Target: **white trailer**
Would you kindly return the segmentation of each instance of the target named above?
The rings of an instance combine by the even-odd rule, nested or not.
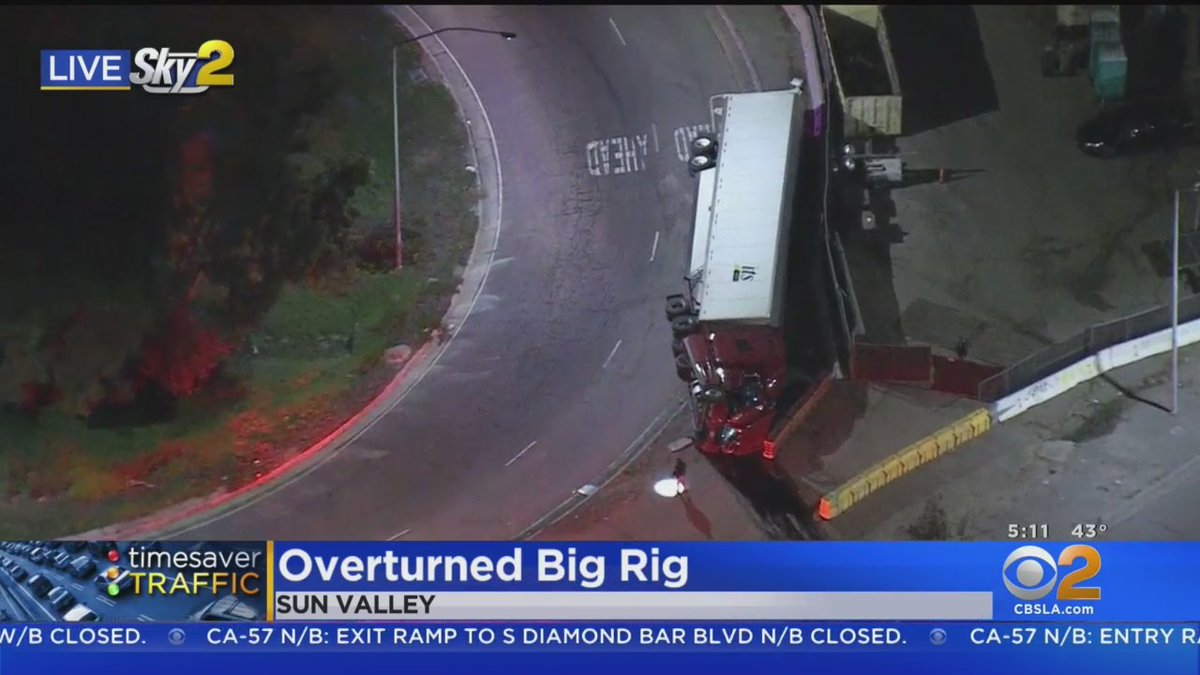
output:
[[[689,273],[699,321],[779,326],[783,310],[787,255],[803,128],[803,106],[799,89],[782,91],[726,95],[720,97],[715,167],[698,172],[697,202]]]

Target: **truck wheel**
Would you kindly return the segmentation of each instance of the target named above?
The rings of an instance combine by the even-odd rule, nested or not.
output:
[[[673,335],[677,339],[685,337],[697,331],[699,327],[699,321],[697,317],[693,315],[684,315],[673,319],[671,323]]]
[[[683,343],[682,339],[675,339],[672,343],[672,351],[673,355],[677,358],[681,355],[686,354],[686,350]]]
[[[667,321],[672,321],[676,318],[688,314],[690,310],[689,304],[683,295],[671,295],[666,298],[665,309]]]
[[[694,155],[689,159],[688,166],[688,170],[693,176],[704,170],[711,168],[715,165],[715,159],[706,155]]]
[[[698,399],[705,403],[717,403],[724,399],[724,393],[718,388],[714,387],[710,387],[704,389],[697,395]]]
[[[700,134],[693,139],[690,144],[690,150],[692,155],[706,155],[711,157],[715,155],[717,147],[717,140],[712,134]]]
[[[685,382],[690,382],[693,378],[693,369],[690,361],[685,354],[676,355],[675,363],[677,375],[679,379]]]

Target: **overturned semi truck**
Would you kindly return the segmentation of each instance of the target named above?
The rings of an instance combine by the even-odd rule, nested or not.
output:
[[[677,375],[687,384],[693,406],[695,446],[705,454],[749,455],[764,452],[788,374],[788,355],[782,328],[787,288],[787,257],[803,133],[803,110],[800,87],[790,90],[715,96],[713,134],[697,136],[690,145],[689,170],[698,183],[692,242],[684,292],[666,297],[666,316],[671,325]]]

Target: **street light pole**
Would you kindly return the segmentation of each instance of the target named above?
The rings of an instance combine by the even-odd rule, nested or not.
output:
[[[470,27],[445,27],[406,39],[392,46],[392,79],[394,155],[394,220],[396,243],[396,271],[402,269],[403,263],[402,207],[400,169],[400,142],[398,89],[399,67],[399,48],[408,44],[443,33],[455,31],[491,34],[510,40],[515,38],[516,34],[511,32]]]
[[[1199,175],[1189,190],[1175,190],[1171,248],[1171,375],[1172,401],[1170,410],[1173,415],[1177,414],[1179,384],[1178,371],[1179,279],[1179,261],[1181,202],[1181,194],[1185,192],[1193,196],[1193,216],[1192,233],[1200,232],[1200,177]]]
[[[1179,242],[1180,198],[1180,190],[1175,190],[1172,238],[1172,248],[1170,268],[1171,276],[1171,371],[1172,394],[1171,415],[1177,414],[1178,406],[1178,312]]]
[[[392,67],[394,154],[394,210],[396,271],[402,269],[403,242],[402,230],[400,166],[398,96],[398,51],[399,45],[394,45],[392,51]]]

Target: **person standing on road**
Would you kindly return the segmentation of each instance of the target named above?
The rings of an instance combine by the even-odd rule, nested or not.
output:
[[[685,476],[687,468],[685,462],[681,459],[677,459],[672,474],[673,478],[676,480],[677,486],[677,496],[681,495],[687,491],[687,486]]]

